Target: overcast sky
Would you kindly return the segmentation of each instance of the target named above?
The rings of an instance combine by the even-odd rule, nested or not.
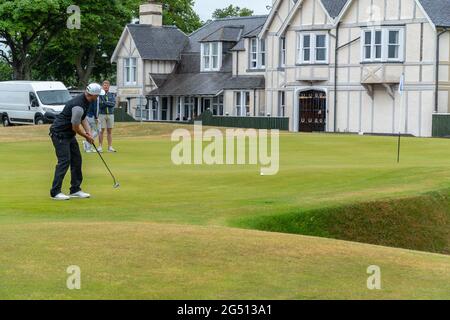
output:
[[[268,14],[269,11],[265,7],[272,4],[272,0],[218,0],[195,0],[195,8],[196,12],[200,15],[200,18],[204,21],[211,19],[212,14],[215,9],[221,8],[225,8],[231,4],[235,6],[244,7],[248,8],[253,10],[256,15],[264,14]]]

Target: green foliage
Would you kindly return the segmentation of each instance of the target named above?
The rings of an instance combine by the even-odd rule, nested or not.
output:
[[[67,17],[66,8],[71,5],[72,1],[68,0],[5,0],[0,3],[0,36],[1,42],[9,48],[9,54],[2,53],[3,59],[9,63],[14,70],[14,77],[17,79],[30,79],[32,68],[40,62],[47,47],[52,38],[63,30]]]
[[[228,7],[221,9],[217,9],[213,12],[213,16],[211,16],[215,19],[223,18],[240,16],[241,17],[248,16],[252,16],[254,12],[253,10],[246,8],[241,8],[238,6],[229,5]]]
[[[164,0],[163,21],[164,25],[174,25],[187,34],[189,34],[193,32],[202,26],[202,22],[199,17],[197,13],[193,9],[194,4],[194,0]]]
[[[9,64],[2,61],[0,61],[0,81],[4,81],[11,80],[12,78],[13,72],[11,67]]]
[[[115,83],[116,66],[111,64],[110,60],[125,25],[131,22],[133,17],[139,17],[139,6],[144,0],[85,0],[78,3],[81,13],[81,29],[68,29],[65,24],[71,13],[67,13],[67,8],[74,3],[70,0],[13,0],[0,3],[0,38],[5,39],[1,41],[11,49],[9,53],[3,55],[3,59],[13,68],[15,79],[54,80],[64,81],[68,86],[84,86],[90,81],[100,81],[106,78]],[[163,18],[166,25],[175,25],[185,32],[190,33],[199,28],[203,24],[193,9],[194,0],[169,0],[164,3]]]
[[[115,66],[109,62],[125,25],[131,21],[133,17],[137,15],[140,0],[123,0],[119,1],[101,0],[85,0],[80,4],[81,16],[81,29],[64,29],[50,44],[45,53],[45,60],[52,64],[37,66],[35,76],[43,80],[57,78],[69,85],[84,87],[89,81],[101,81],[107,78],[114,82]]]

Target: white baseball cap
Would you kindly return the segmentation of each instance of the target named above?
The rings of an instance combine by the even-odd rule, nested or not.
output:
[[[104,92],[101,87],[100,84],[96,83],[90,83],[86,89],[86,92],[91,95],[97,96],[102,95],[102,91]],[[103,94],[104,96],[104,93]]]

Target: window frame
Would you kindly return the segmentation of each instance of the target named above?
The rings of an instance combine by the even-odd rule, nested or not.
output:
[[[221,95],[215,96],[212,100],[212,111],[213,115],[218,116],[223,116],[224,114],[224,97],[222,93]]]
[[[261,39],[257,37],[252,37],[254,38],[250,38],[249,45],[249,70],[263,70],[266,68],[267,60],[267,44],[266,39]]]
[[[137,85],[137,58],[135,57],[127,57],[129,58],[124,58],[124,82],[125,86],[130,86]],[[134,61],[134,66],[132,62],[132,61]]]
[[[329,40],[329,36],[328,32],[324,31],[315,31],[313,32],[309,31],[305,32],[297,32],[297,64],[329,64],[329,51],[330,45]],[[317,36],[325,36],[325,47],[317,47]],[[325,49],[325,60],[317,60],[317,53],[319,49]],[[304,39],[309,35],[309,47],[305,47],[305,43]],[[307,49],[309,52],[309,58],[307,61],[305,58],[305,52]]]
[[[405,58],[405,28],[402,26],[380,26],[376,27],[363,28],[361,32],[361,63],[375,63],[392,62],[403,63]],[[376,46],[380,46],[380,44],[375,43],[376,36],[376,32],[380,32],[381,30],[381,57],[379,58],[376,57]],[[366,49],[368,46],[365,42],[366,38],[366,34],[371,32],[371,44],[370,42],[371,51],[370,49],[371,54],[370,58],[366,58]],[[389,58],[389,48],[394,45],[398,47],[398,57],[394,58]],[[398,32],[398,42],[395,44],[389,44],[389,36],[391,32]]]
[[[241,90],[243,91],[234,91],[234,107],[235,113],[237,117],[247,117],[251,116],[250,108],[251,102],[251,92],[246,90]]]
[[[287,58],[286,53],[287,55],[287,49],[286,51],[287,46],[286,37],[280,37],[280,67],[284,68],[286,65]]]
[[[278,98],[278,116],[281,117],[286,117],[286,92],[284,91],[279,91]]]
[[[201,57],[200,62],[201,66],[201,72],[216,72],[221,70],[222,64],[222,42],[218,41],[213,42],[205,42],[201,43]],[[214,54],[214,48],[216,44],[217,48],[217,54]],[[215,58],[217,61],[217,65],[215,68],[214,64]],[[208,61],[208,66],[206,65],[205,61]]]

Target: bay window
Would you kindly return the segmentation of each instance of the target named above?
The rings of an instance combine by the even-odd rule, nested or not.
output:
[[[222,42],[210,42],[206,43],[201,43],[201,71],[219,71],[221,67],[222,59],[222,54],[221,56],[222,48]]]
[[[399,62],[403,61],[404,41],[404,29],[396,27],[387,27],[383,28],[376,28],[364,29],[362,32],[362,62],[387,62],[391,61],[395,62]]]
[[[124,63],[125,61],[124,67],[125,85],[136,85],[137,81],[137,59],[135,58],[128,58],[124,59]]]
[[[249,54],[250,56],[249,60],[250,64],[250,69],[264,69],[266,65],[266,44],[265,39],[254,38],[250,38],[250,50]]]
[[[321,64],[328,63],[328,34],[323,32],[305,33],[298,33],[297,48],[297,60],[299,64]]]

